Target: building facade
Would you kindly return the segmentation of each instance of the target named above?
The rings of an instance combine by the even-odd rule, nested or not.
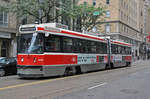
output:
[[[96,26],[97,30],[104,34],[102,35],[105,36],[109,36],[113,39],[116,39],[133,44],[133,48],[132,53],[133,51],[133,56],[140,56],[140,47],[143,41],[144,42],[145,42],[145,38],[150,28],[149,29],[148,25],[150,26],[148,23],[147,6],[145,3],[147,1],[143,0],[79,0],[79,3],[88,3],[96,7],[100,4],[104,5],[106,8],[106,13],[104,17],[105,21],[101,22],[101,28],[97,27]],[[0,56],[7,56],[7,57],[16,55],[17,48],[16,41],[16,36],[18,23],[25,24],[30,23],[34,23],[35,21],[35,19],[30,18],[26,18],[26,17],[22,20],[18,22],[18,21],[14,15],[11,14],[13,13],[0,12]],[[74,20],[64,17],[66,16],[62,16],[55,20],[55,21],[69,26],[69,29],[73,30],[73,26],[77,24],[72,24]],[[54,13],[52,14],[56,15],[57,13],[57,9],[54,9]],[[5,2],[5,0],[0,0],[0,2]],[[65,0],[63,0],[63,3],[65,3]],[[75,2],[75,0],[72,1]]]
[[[0,14],[0,57],[16,57],[17,47],[16,32],[17,34],[17,21],[15,15],[11,13],[6,13],[8,12],[1,11]],[[7,3],[3,0],[0,0],[1,4]]]
[[[90,4],[94,4],[95,1],[96,5],[97,6],[98,6],[100,2],[101,4],[106,6],[105,22],[104,20],[102,23],[101,28],[101,32],[105,34],[103,35],[109,36],[113,39],[115,39],[120,40],[125,42],[130,43],[133,45],[132,52],[133,52],[133,56],[140,56],[140,47],[141,43],[145,41],[144,39],[145,35],[145,30],[144,17],[144,7],[145,1],[143,0],[82,0],[79,2],[86,2]]]

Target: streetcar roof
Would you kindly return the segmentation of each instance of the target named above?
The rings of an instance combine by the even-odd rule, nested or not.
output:
[[[53,23],[43,23],[41,24],[33,24],[21,25],[19,29],[19,32],[22,34],[29,33],[33,33],[35,32],[48,34],[59,35],[63,36],[63,35],[65,36],[84,39],[89,39],[99,41],[106,43],[108,41],[104,38],[106,37],[100,37],[88,34],[78,32],[65,29],[59,28],[56,27],[56,25],[55,27]],[[130,48],[131,44],[116,40],[112,40],[110,41],[114,44],[120,45],[127,46],[129,46]]]
[[[84,39],[89,39],[94,40],[101,41],[105,43],[106,43],[106,40],[100,37],[92,35],[82,33],[74,31],[63,29],[55,27],[49,23],[45,24],[47,23],[43,24],[35,24],[21,25],[19,29],[20,33],[23,34],[30,33],[34,33],[35,31],[39,33],[51,34],[55,35],[59,35],[63,36],[63,35],[65,36]],[[36,29],[31,29],[34,28]]]
[[[111,40],[112,44],[115,44],[127,46],[131,47],[132,45],[132,44],[121,41],[115,40]]]

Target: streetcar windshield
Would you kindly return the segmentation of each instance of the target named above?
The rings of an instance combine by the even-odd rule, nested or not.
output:
[[[43,53],[43,35],[38,33],[31,33],[27,34],[23,34],[19,37],[18,44],[19,45],[18,48],[18,53],[34,54],[39,54]]]

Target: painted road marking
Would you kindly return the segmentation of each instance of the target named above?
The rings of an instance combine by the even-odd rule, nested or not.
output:
[[[71,77],[66,77],[62,78],[54,79],[47,80],[37,81],[29,83],[19,84],[5,87],[0,88],[0,91],[8,89],[16,88],[21,87],[35,85],[45,83],[54,81],[63,80],[71,78]],[[77,77],[76,75],[74,78]],[[72,77],[72,78],[73,78],[74,77]]]
[[[44,83],[56,81],[69,79],[74,78],[81,77],[88,76],[99,73],[100,72],[95,72],[93,73],[86,74],[71,76],[65,77],[54,79],[45,80],[32,82],[31,83],[27,83],[14,85],[9,86],[0,88],[0,91],[10,89],[21,87],[35,85]]]
[[[101,84],[88,88],[88,90],[89,90],[102,86],[108,84],[106,82]]]

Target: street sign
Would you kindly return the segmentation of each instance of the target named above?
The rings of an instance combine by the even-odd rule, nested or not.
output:
[[[95,16],[101,15],[100,14],[100,12],[98,11],[96,11],[92,14]]]

